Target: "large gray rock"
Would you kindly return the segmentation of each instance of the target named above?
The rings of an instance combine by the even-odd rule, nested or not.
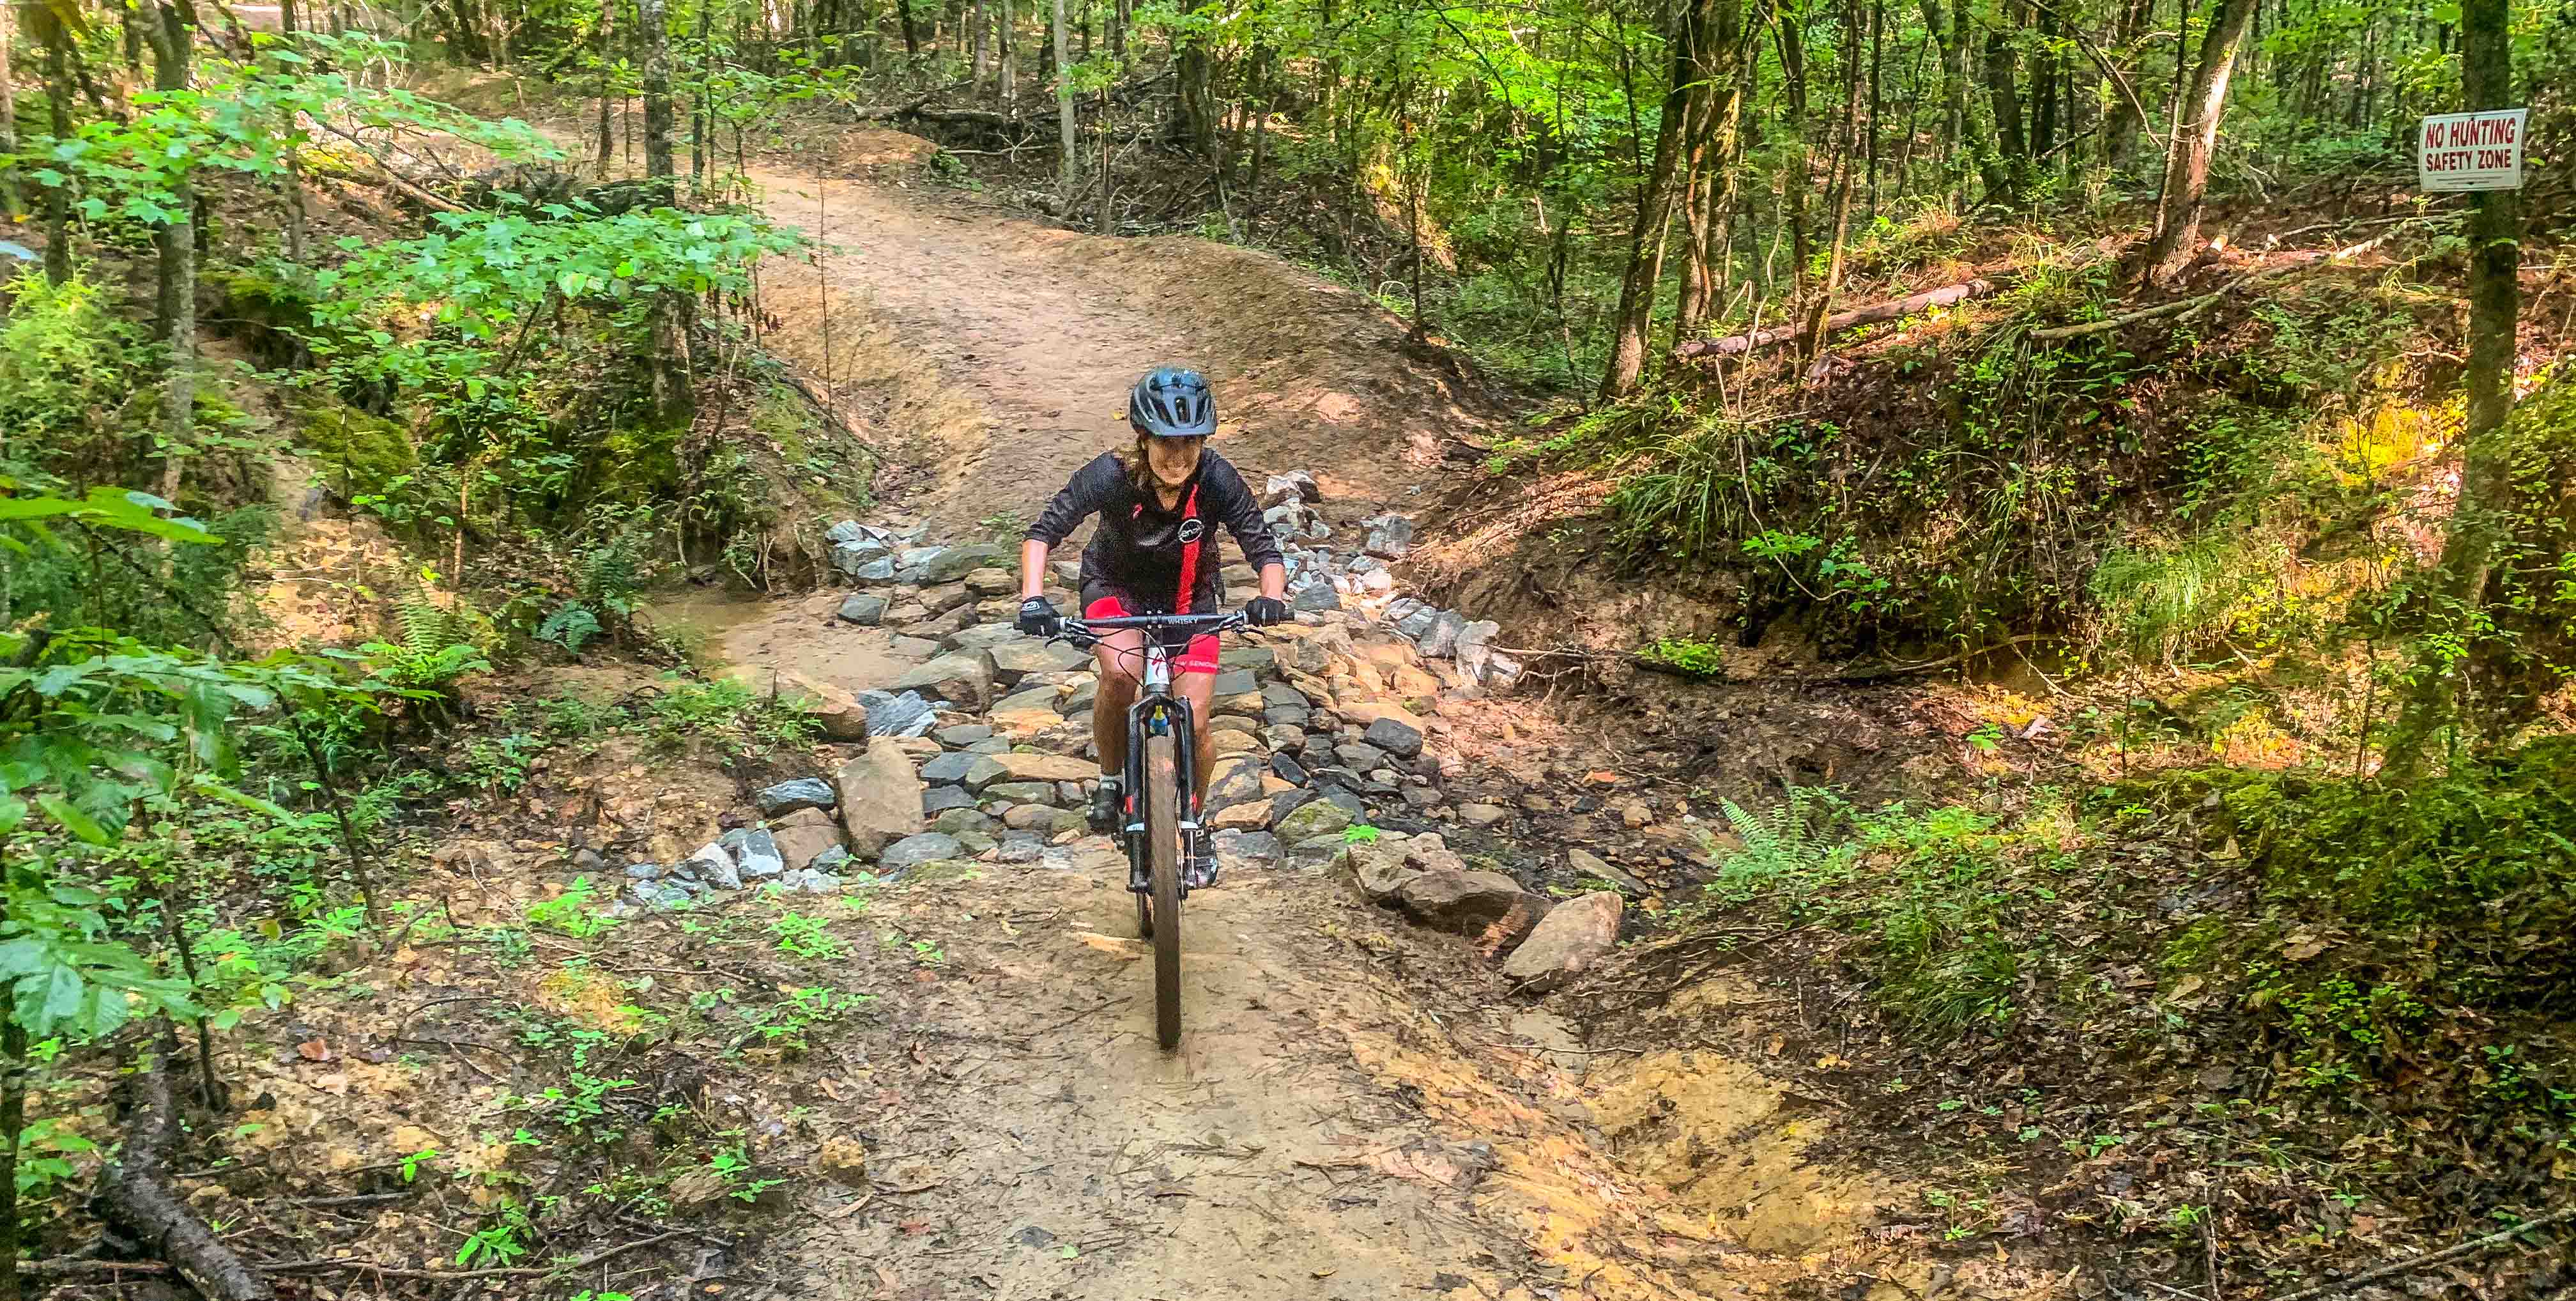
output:
[[[916,737],[926,734],[937,722],[932,705],[917,692],[905,691],[900,693],[872,690],[859,692],[857,699],[864,708],[867,732],[870,737],[899,738]]]
[[[1006,714],[1035,710],[1056,710],[1056,687],[1036,686],[1007,695],[995,703],[993,713]]]
[[[994,622],[972,625],[953,633],[942,639],[943,647],[950,650],[990,650],[1003,646],[1034,640],[1019,632],[1011,623]]]
[[[1580,896],[1553,907],[1533,928],[1504,964],[1503,972],[1531,992],[1545,992],[1595,964],[1615,949],[1623,910],[1623,898],[1615,892],[1603,891]]]
[[[1219,766],[1214,770],[1204,806],[1209,815],[1234,806],[1264,799],[1262,780],[1265,765],[1258,757],[1247,754],[1219,761]]]
[[[916,546],[907,548],[899,552],[896,558],[898,565],[905,570],[918,570],[944,552],[947,548],[931,546]]]
[[[962,837],[936,832],[925,832],[908,836],[885,847],[877,858],[880,869],[891,872],[904,871],[924,863],[959,857],[965,852]],[[980,835],[973,831],[964,835]]]
[[[1314,581],[1294,592],[1290,603],[1293,610],[1304,612],[1321,612],[1339,610],[1342,604],[1340,595],[1328,581]]]
[[[1442,611],[1428,606],[1419,606],[1400,615],[1393,615],[1390,620],[1391,625],[1397,633],[1418,643],[1429,633],[1441,615]],[[1390,612],[1396,607],[1390,605]],[[1404,604],[1400,600],[1396,605]]]
[[[1091,661],[1089,654],[1070,645],[1022,637],[1008,643],[990,648],[998,679],[1004,686],[1012,686],[1033,675],[1077,669]]]
[[[962,747],[989,739],[995,734],[990,726],[978,723],[964,723],[935,728],[932,734],[942,745],[953,748]]]
[[[1096,676],[1079,683],[1057,703],[1056,709],[1067,718],[1090,712],[1099,692]]]
[[[1050,804],[1062,798],[1058,783],[1047,781],[1015,781],[997,783],[985,789],[984,794],[988,800],[1006,801],[1013,804],[1029,803]]]
[[[853,569],[846,571],[853,580],[861,584],[890,583],[896,578],[897,570],[894,560],[888,556],[881,556],[865,562]]]
[[[856,578],[861,570],[874,562],[890,559],[892,552],[883,544],[869,540],[839,541],[832,547],[831,560],[834,567],[844,574]]]
[[[1281,474],[1270,474],[1266,481],[1263,496],[1264,503],[1275,505],[1291,500],[1311,503],[1323,501],[1323,495],[1313,475],[1305,470],[1296,470]]]
[[[1489,620],[1481,620],[1468,624],[1460,630],[1455,643],[1454,654],[1460,670],[1473,682],[1482,683],[1487,679],[1494,653],[1490,645],[1491,640],[1499,631],[1499,624]]]
[[[1403,516],[1387,513],[1362,521],[1367,531],[1364,548],[1369,554],[1389,559],[1402,559],[1409,553],[1415,531],[1413,523]]]
[[[974,808],[953,808],[942,812],[931,824],[927,830],[955,836],[970,831],[989,832],[998,824],[994,818]]]
[[[1369,724],[1364,734],[1364,741],[1398,758],[1409,759],[1417,757],[1422,751],[1423,736],[1420,730],[1392,716],[1382,716]]]
[[[745,881],[754,881],[776,876],[787,868],[782,851],[771,832],[765,829],[749,828],[727,833],[719,842],[732,851],[741,879]]]
[[[1468,625],[1468,621],[1456,611],[1442,610],[1437,612],[1431,625],[1418,639],[1417,648],[1422,655],[1434,658],[1452,655],[1459,635]]]
[[[946,654],[908,671],[889,686],[888,690],[899,693],[910,691],[972,710],[983,710],[991,704],[995,674],[993,657],[989,651],[975,650]]]
[[[1219,662],[1222,669],[1244,669],[1259,673],[1270,669],[1276,664],[1277,654],[1272,648],[1265,646],[1234,646],[1221,650]]]
[[[889,604],[885,597],[868,593],[855,593],[842,602],[836,613],[841,620],[859,626],[875,626],[881,623]]]
[[[731,853],[719,843],[708,843],[680,865],[702,881],[723,889],[738,890],[743,884],[739,870]],[[635,875],[630,867],[629,876]]]
[[[1255,673],[1248,669],[1221,672],[1216,675],[1212,687],[1213,698],[1221,699],[1255,692],[1261,689]]]
[[[975,570],[992,565],[1013,553],[998,545],[979,544],[943,549],[923,561],[920,568],[926,584],[957,582]]]
[[[1358,773],[1367,773],[1384,766],[1387,761],[1385,752],[1372,745],[1354,742],[1347,742],[1334,747],[1334,753],[1340,764]]]
[[[936,816],[950,810],[971,807],[975,802],[974,796],[957,786],[947,785],[930,788],[924,795],[923,808],[925,816]]]
[[[830,784],[818,778],[798,778],[761,789],[754,794],[754,803],[764,817],[777,817],[803,809],[830,809],[837,800]]]
[[[837,545],[866,541],[877,541],[872,530],[854,520],[843,520],[833,525],[825,533],[826,540]]]
[[[1378,842],[1346,845],[1344,857],[1353,871],[1355,880],[1363,896],[1373,903],[1387,903],[1412,879],[1423,874],[1426,869],[1408,862],[1400,843]]]
[[[1229,831],[1217,832],[1212,838],[1221,869],[1229,871],[1239,868],[1268,866],[1278,861],[1282,853],[1282,846],[1275,836],[1265,832]]]
[[[962,583],[927,586],[917,595],[928,617],[947,614],[971,603],[974,598]],[[971,623],[972,611],[967,611],[961,617]]]
[[[1288,846],[1282,856],[1284,866],[1294,871],[1311,872],[1329,869],[1340,860],[1344,850],[1343,841],[1337,836],[1326,836],[1311,839]]]
[[[1004,766],[989,755],[958,752],[940,754],[924,763],[919,768],[920,779],[930,783],[959,786],[970,792],[979,792],[1005,776]]]
[[[887,843],[918,830],[924,811],[923,787],[912,761],[891,737],[871,739],[867,751],[843,764],[834,777],[840,817],[850,850],[863,860],[874,859]]]
[[[1491,871],[1446,869],[1426,872],[1406,880],[1393,894],[1397,905],[1418,923],[1430,928],[1466,937],[1490,957],[1510,950],[1526,936],[1550,910],[1547,900],[1523,890],[1512,878]]]
[[[1340,834],[1354,822],[1350,811],[1333,802],[1319,799],[1299,807],[1276,820],[1275,831],[1281,841],[1290,844],[1298,844],[1311,839]]]

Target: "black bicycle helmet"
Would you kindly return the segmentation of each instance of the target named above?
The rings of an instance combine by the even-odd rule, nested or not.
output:
[[[1156,437],[1207,437],[1217,429],[1213,393],[1203,376],[1193,370],[1165,365],[1146,374],[1131,389],[1128,415],[1133,425]]]

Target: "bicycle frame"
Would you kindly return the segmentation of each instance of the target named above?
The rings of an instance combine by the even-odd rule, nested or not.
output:
[[[1191,702],[1171,692],[1170,654],[1158,639],[1148,636],[1145,648],[1146,665],[1140,677],[1139,696],[1128,712],[1128,744],[1124,767],[1124,791],[1130,795],[1130,820],[1124,824],[1122,839],[1129,851],[1131,866],[1130,891],[1141,894],[1150,890],[1149,865],[1142,852],[1145,827],[1143,806],[1133,797],[1144,789],[1144,742],[1147,737],[1169,733],[1175,738],[1176,786],[1188,802],[1195,804],[1196,779],[1195,728]],[[1195,807],[1184,807],[1177,824],[1184,837],[1184,857],[1194,850],[1200,830]],[[1185,877],[1180,891],[1185,899],[1190,890]]]
[[[1144,854],[1145,811],[1136,797],[1144,788],[1144,741],[1148,736],[1170,734],[1175,738],[1176,784],[1187,803],[1176,823],[1184,836],[1184,851],[1194,852],[1203,830],[1198,820],[1194,712],[1190,701],[1172,692],[1172,654],[1164,635],[1177,631],[1218,633],[1242,626],[1241,613],[1219,615],[1151,615],[1065,621],[1067,638],[1085,646],[1098,643],[1100,631],[1139,627],[1145,631],[1138,697],[1128,710],[1128,744],[1122,777],[1130,806],[1119,836],[1130,857],[1130,891],[1141,895],[1150,891],[1150,865]],[[1184,878],[1182,896],[1190,891]]]

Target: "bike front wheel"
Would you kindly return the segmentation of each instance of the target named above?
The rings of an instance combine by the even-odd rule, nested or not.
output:
[[[1149,857],[1151,892],[1151,937],[1153,941],[1158,1032],[1160,1046],[1168,1051],[1178,1045],[1181,1028],[1180,989],[1181,832],[1178,819],[1182,802],[1177,779],[1176,738],[1168,733],[1146,738],[1142,798]]]

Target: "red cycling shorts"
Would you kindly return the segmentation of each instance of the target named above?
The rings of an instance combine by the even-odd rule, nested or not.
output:
[[[1219,639],[1211,634],[1199,634],[1191,638],[1183,652],[1174,658],[1173,666],[1175,674],[1216,674],[1219,670]],[[1122,598],[1114,594],[1096,596],[1084,606],[1084,619],[1126,617],[1133,613]]]

